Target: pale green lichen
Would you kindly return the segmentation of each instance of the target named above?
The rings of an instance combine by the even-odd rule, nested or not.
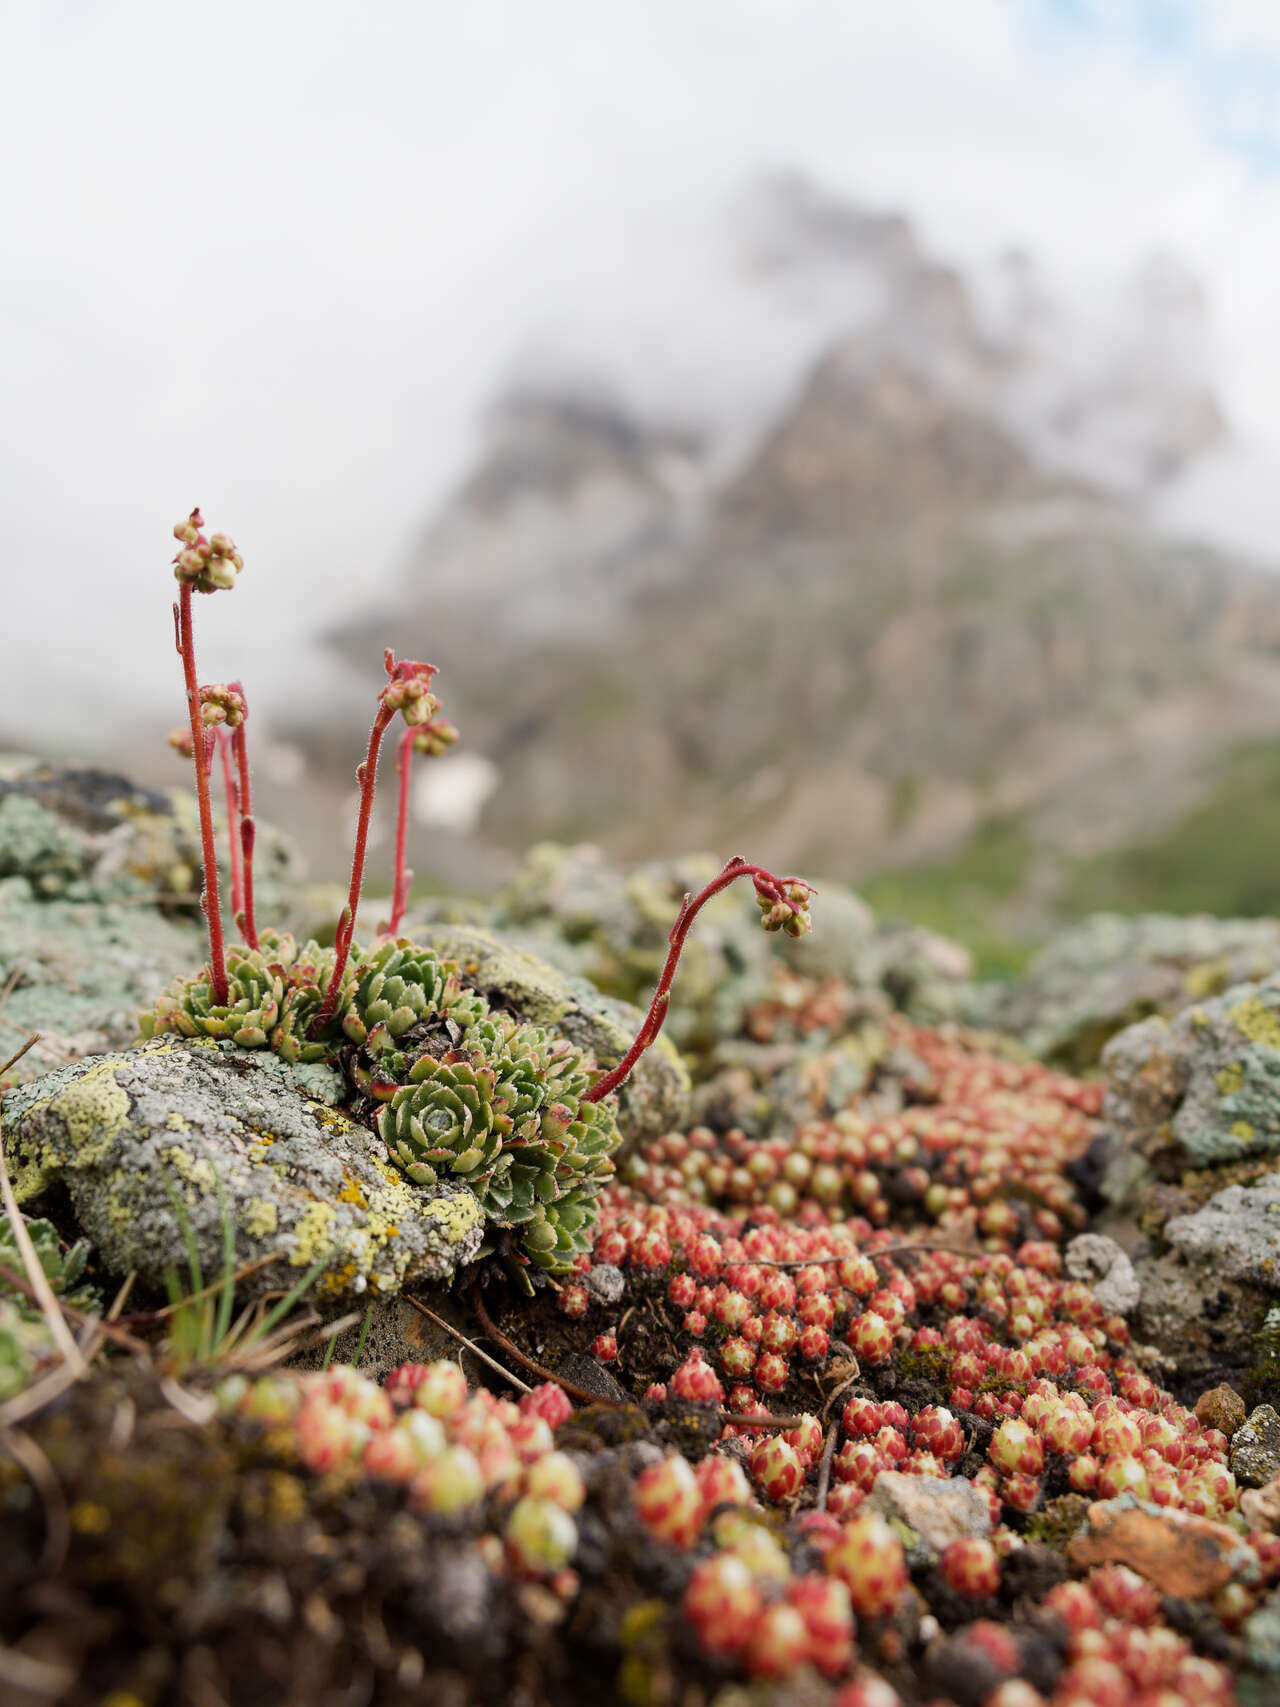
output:
[[[1280,1017],[1256,994],[1239,1001],[1230,1008],[1227,1016],[1249,1041],[1263,1047],[1280,1050]]]
[[[275,1232],[278,1225],[278,1212],[275,1204],[265,1199],[250,1199],[242,1216],[242,1224],[250,1238],[261,1239]]]

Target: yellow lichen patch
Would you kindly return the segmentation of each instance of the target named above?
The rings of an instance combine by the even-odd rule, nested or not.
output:
[[[437,1198],[418,1209],[421,1219],[435,1221],[440,1225],[450,1244],[458,1244],[476,1227],[484,1221],[478,1198],[468,1191]]]
[[[166,1118],[166,1128],[171,1131],[180,1132],[185,1132],[189,1130],[189,1124],[183,1115],[175,1110],[170,1112]]]
[[[214,1190],[217,1182],[216,1170],[206,1158],[196,1158],[188,1151],[176,1145],[163,1152],[164,1157],[184,1181],[204,1196]]]
[[[1228,1018],[1251,1043],[1280,1050],[1280,1018],[1266,1006],[1260,997],[1255,995],[1242,1000],[1229,1011]]]
[[[253,1239],[263,1239],[275,1233],[278,1225],[278,1212],[275,1204],[265,1199],[251,1199],[246,1205],[241,1217],[242,1225],[247,1236]]]
[[[349,1175],[344,1173],[342,1185],[336,1195],[336,1201],[346,1203],[352,1203],[362,1208],[366,1206],[367,1200],[358,1182]]]
[[[1194,966],[1187,971],[1183,980],[1183,986],[1186,993],[1192,1000],[1201,1000],[1220,992],[1225,986],[1227,971],[1221,962],[1211,961]]]
[[[1245,1141],[1253,1140],[1255,1134],[1254,1128],[1247,1122],[1240,1120],[1232,1124],[1230,1132],[1233,1137]]]
[[[330,1253],[334,1246],[333,1229],[338,1215],[332,1204],[325,1202],[315,1202],[308,1208],[298,1222],[294,1231],[295,1244],[288,1261],[292,1267],[308,1267]]]
[[[326,1271],[317,1278],[315,1289],[317,1293],[326,1296],[335,1296],[347,1290],[358,1275],[358,1266],[353,1260]]]
[[[85,1500],[75,1502],[71,1507],[68,1516],[72,1529],[77,1533],[87,1535],[103,1535],[110,1527],[111,1518],[109,1510],[105,1506]]]
[[[1215,1074],[1215,1080],[1220,1091],[1225,1096],[1235,1095],[1240,1089],[1244,1078],[1244,1062],[1236,1061],[1221,1069]]]

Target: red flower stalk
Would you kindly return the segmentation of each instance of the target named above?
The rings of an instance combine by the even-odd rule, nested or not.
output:
[[[379,928],[379,935],[397,936],[407,904],[413,873],[407,866],[407,844],[412,758],[415,751],[439,757],[457,740],[457,728],[445,719],[435,717],[420,727],[408,726],[399,740],[395,764],[399,783],[391,918]]]
[[[240,809],[239,790],[233,765],[232,740],[221,727],[213,731],[221,763],[227,807],[228,836],[230,853],[231,883],[233,917],[239,922],[244,917],[244,881],[242,851],[238,828]]]
[[[385,731],[398,711],[412,730],[428,723],[439,707],[429,685],[436,672],[434,665],[411,661],[396,661],[390,647],[384,652],[384,667],[390,679],[379,695],[379,705],[370,733],[366,757],[356,772],[361,792],[348,896],[335,930],[335,965],[321,1005],[308,1031],[309,1038],[318,1038],[332,1019],[350,951],[363,878],[380,747]]]
[[[816,892],[806,881],[794,877],[778,878],[760,866],[752,865],[737,855],[695,896],[686,894],[668,940],[670,946],[657,988],[636,1038],[620,1062],[585,1091],[581,1100],[597,1103],[624,1083],[641,1057],[656,1040],[666,1019],[674,976],[693,921],[706,902],[742,876],[752,876],[765,930],[784,930],[789,935],[800,936],[812,928],[807,897]]]
[[[256,839],[256,824],[252,814],[252,801],[246,737],[247,708],[242,684],[237,681],[230,685],[245,705],[245,715],[233,729],[231,745],[238,772],[237,806],[239,819],[238,830],[240,847],[243,858],[243,880],[242,905],[236,909],[234,915],[243,940],[252,949],[258,948],[254,895],[254,855]]]
[[[218,533],[207,539],[202,533],[203,521],[198,508],[172,530],[183,548],[174,558],[174,574],[180,585],[179,600],[174,606],[176,648],[183,661],[192,748],[195,765],[204,875],[201,903],[209,933],[211,994],[216,1005],[226,1004],[228,993],[209,779],[211,755],[205,733],[202,704],[195,663],[191,601],[193,586],[205,594],[232,587],[243,562],[229,537]]]

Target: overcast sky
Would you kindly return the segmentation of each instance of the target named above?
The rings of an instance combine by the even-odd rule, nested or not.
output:
[[[248,564],[236,595],[201,601],[201,672],[299,692],[306,654],[296,640],[388,575],[474,447],[481,409],[518,363],[545,345],[625,374],[683,372],[717,317],[711,226],[737,187],[758,170],[794,165],[836,191],[909,213],[932,249],[964,264],[1017,241],[1073,290],[1101,290],[1154,248],[1172,250],[1206,281],[1213,314],[1213,362],[1239,450],[1184,500],[1191,522],[1264,550],[1280,528],[1280,102],[1280,6],[1269,0],[543,0],[219,4],[217,8],[80,0],[4,8],[0,105],[0,389],[5,608],[0,630],[0,732],[24,733],[81,705],[90,731],[114,714],[138,729],[180,716],[179,670],[169,644],[168,527],[193,501],[240,542]]]

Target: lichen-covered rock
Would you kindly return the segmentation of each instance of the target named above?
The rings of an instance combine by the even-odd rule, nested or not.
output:
[[[159,794],[110,773],[86,768],[56,768],[11,755],[0,761],[0,990],[4,990],[0,1028],[15,1044],[24,1033],[39,1032],[42,1042],[18,1064],[13,1076],[21,1081],[47,1069],[51,1062],[80,1058],[127,1044],[136,1034],[136,1015],[167,982],[201,964],[208,948],[198,908],[199,844],[194,805],[184,789]],[[301,867],[291,845],[279,832],[259,823],[255,869],[262,916],[289,917]]]
[[[298,1088],[298,1071],[314,1093],[319,1072],[338,1082],[329,1068],[292,1069],[272,1054],[165,1037],[61,1069],[9,1092],[2,1105],[7,1147],[20,1201],[32,1202],[56,1182],[66,1186],[78,1222],[112,1273],[136,1270],[157,1284],[171,1266],[185,1273],[188,1257],[178,1207],[181,1203],[206,1275],[221,1272],[225,1221],[234,1225],[237,1263],[277,1257],[242,1283],[249,1291],[289,1286],[315,1264],[317,1299],[392,1294],[412,1280],[444,1281],[477,1253],[484,1223],[476,1196],[463,1185],[414,1186],[389,1159],[384,1145],[371,1131]]]
[[[418,927],[418,942],[458,965],[463,984],[484,994],[493,1009],[509,1011],[522,1021],[562,1035],[606,1069],[614,1065],[628,1049],[641,1022],[641,1013],[622,1001],[603,995],[584,978],[572,977],[491,932],[468,927],[439,924]],[[617,1122],[625,1144],[632,1147],[684,1123],[688,1112],[689,1078],[677,1051],[668,1039],[660,1037],[656,1046],[647,1052],[617,1096]]]
[[[38,898],[183,902],[194,912],[198,902],[201,861],[196,805],[190,787],[159,791],[141,788],[122,776],[89,767],[57,767],[26,756],[9,755],[0,761],[0,878],[25,876]],[[259,821],[255,846],[255,889],[262,916],[282,919],[303,874],[294,845],[275,828]],[[220,846],[226,850],[225,821],[219,831]]]
[[[1094,1065],[1109,1037],[1152,1014],[1169,1017],[1187,1005],[1244,981],[1264,977],[1280,964],[1280,921],[1261,919],[1219,919],[1209,916],[1095,914],[1055,936],[1008,992],[992,1019],[1018,1036],[1034,1054],[1076,1069]]]
[[[1255,1408],[1232,1438],[1230,1465],[1237,1481],[1248,1487],[1262,1488],[1280,1473],[1280,1415],[1272,1405],[1262,1405]]]
[[[8,988],[0,1014],[4,1057],[25,1033],[38,1032],[42,1041],[19,1062],[13,1076],[24,1080],[47,1070],[51,1061],[90,1055],[127,1044],[136,1036],[138,1010],[178,973],[199,962],[208,949],[204,934],[193,918],[167,914],[154,907],[121,901],[37,899],[28,878],[16,876],[0,881],[0,989]]]
[[[1142,1299],[1137,1314],[1137,1336],[1175,1358],[1184,1371],[1251,1363],[1254,1358],[1258,1316],[1280,1290],[1280,1174],[1267,1174],[1250,1187],[1230,1185],[1194,1214],[1174,1217],[1163,1228],[1169,1250],[1136,1264]]]
[[[1258,983],[1238,985],[1217,997],[1186,1008],[1171,1021],[1153,1017],[1117,1035],[1103,1053],[1108,1088],[1103,1117],[1123,1141],[1124,1151],[1111,1187],[1114,1197],[1133,1196],[1135,1183],[1151,1172],[1173,1180],[1185,1169],[1213,1168],[1280,1153],[1280,979],[1280,975]]]
[[[949,1543],[960,1538],[989,1535],[991,1528],[990,1506],[982,1491],[966,1478],[958,1476],[944,1478],[914,1475],[884,1470],[877,1475],[865,1508],[904,1525],[932,1552],[939,1552]]]
[[[899,1008],[925,1021],[967,1015],[972,999],[970,953],[961,945],[920,927],[879,923],[866,901],[844,885],[824,879],[818,883],[821,928],[799,941],[762,934],[751,888],[729,888],[704,906],[682,958],[667,1025],[679,1048],[699,1055],[717,1038],[737,1032],[746,1008],[768,985],[779,960],[815,978],[838,977],[859,990],[885,990]],[[546,843],[532,849],[496,900],[492,927],[518,940],[565,971],[585,976],[608,994],[635,1003],[646,1003],[666,957],[669,933],[685,892],[695,892],[718,874],[724,862],[708,854],[685,855],[624,870],[609,862],[599,848]]]

